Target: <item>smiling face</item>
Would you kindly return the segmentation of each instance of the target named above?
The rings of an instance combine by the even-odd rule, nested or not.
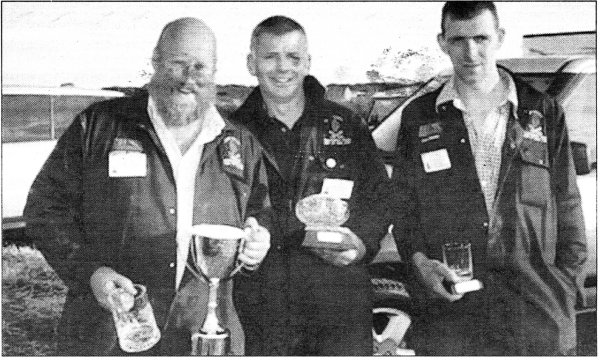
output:
[[[504,30],[498,27],[493,15],[489,10],[485,10],[471,19],[455,19],[449,16],[444,21],[445,33],[438,35],[438,42],[443,51],[450,57],[456,75],[463,83],[475,86],[482,83],[496,71],[496,55],[504,39]]]
[[[155,72],[150,84],[150,90],[158,105],[161,112],[172,120],[182,119],[196,116],[204,111],[215,102],[216,95],[214,82],[215,68],[215,40],[211,31],[202,23],[192,23],[183,24],[165,32],[159,41],[153,62]]]
[[[263,97],[278,103],[289,103],[303,96],[303,83],[310,70],[310,59],[306,37],[301,31],[294,31],[279,35],[265,33],[261,34],[254,45],[251,53],[248,57],[247,65],[250,73],[257,77]]]

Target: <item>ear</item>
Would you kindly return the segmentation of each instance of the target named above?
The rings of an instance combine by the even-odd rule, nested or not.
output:
[[[153,50],[153,54],[151,60],[152,65],[155,72],[156,72],[160,64],[160,62],[156,60],[160,58],[160,53],[158,49],[158,47],[157,47]]]
[[[442,51],[446,54],[448,54],[447,47],[447,43],[444,36],[441,33],[437,35],[437,40],[438,44]]]
[[[249,53],[247,56],[247,68],[249,72],[252,76],[256,76],[257,72],[256,67],[256,61],[255,57],[253,53]]]
[[[504,28],[500,28],[497,30],[498,42],[497,48],[499,49],[503,44],[505,37],[505,30]]]

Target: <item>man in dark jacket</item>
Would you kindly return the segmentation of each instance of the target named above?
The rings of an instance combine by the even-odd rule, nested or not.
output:
[[[203,223],[247,227],[248,240],[239,259],[250,269],[258,265],[269,249],[269,232],[256,222],[269,208],[266,173],[260,144],[247,130],[220,117],[214,105],[215,93],[214,76],[216,63],[214,34],[201,20],[184,17],[164,27],[153,57],[155,73],[149,85],[149,95],[111,100],[93,105],[78,116],[62,137],[32,185],[25,210],[28,234],[69,288],[59,331],[59,353],[73,355],[123,355],[117,344],[109,297],[112,290],[120,288],[133,296],[133,283],[145,285],[163,338],[148,354],[175,355],[189,354],[191,333],[199,330],[206,315],[208,285],[188,272],[191,226]],[[243,354],[243,334],[232,304],[232,286],[229,282],[221,284],[219,310],[223,324],[231,330],[233,354]]]
[[[379,188],[387,179],[385,169],[376,154],[376,149],[364,122],[347,109],[324,99],[324,89],[315,78],[308,76],[310,65],[305,32],[299,24],[287,17],[275,16],[265,20],[254,29],[251,41],[251,52],[248,56],[248,69],[260,83],[233,117],[248,127],[259,139],[266,151],[270,193],[274,215],[272,227],[272,249],[253,277],[235,279],[235,294],[246,336],[246,353],[250,355],[372,355],[372,316],[370,278],[363,264],[374,256],[386,228]],[[343,233],[352,241],[352,248],[344,250],[315,250],[302,246],[305,236],[305,225],[296,216],[295,207],[300,199],[323,192],[332,193],[348,202],[350,214]]]
[[[412,339],[417,355],[553,355],[575,354],[575,318],[576,280],[586,257],[586,243],[582,212],[564,114],[557,103],[496,66],[496,53],[502,43],[505,31],[500,28],[494,3],[488,2],[449,2],[444,7],[442,15],[442,32],[438,37],[439,44],[452,61],[454,76],[440,89],[417,99],[404,109],[398,141],[398,164],[394,170],[394,235],[404,258],[410,259],[418,285],[413,293],[419,310]],[[485,285],[482,290],[460,294],[450,293],[443,285],[443,280],[455,282],[458,276],[441,261],[443,243],[470,244],[473,255],[473,275]]]

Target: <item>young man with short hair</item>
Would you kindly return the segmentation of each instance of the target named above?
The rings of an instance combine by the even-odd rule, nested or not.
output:
[[[447,2],[442,11],[442,32],[438,36],[439,45],[452,61],[454,73],[451,79],[438,90],[417,99],[404,109],[398,144],[398,165],[394,170],[394,236],[404,257],[411,260],[418,286],[413,295],[418,309],[412,338],[418,355],[574,355],[576,350],[575,323],[576,278],[586,258],[586,243],[582,212],[564,114],[557,102],[538,92],[496,65],[496,55],[504,39],[504,30],[500,27],[495,6],[492,2]],[[454,242],[470,244],[473,255],[474,278],[482,281],[484,289],[462,295],[450,293],[443,285],[443,280],[454,282],[457,276],[442,261],[442,244]]]

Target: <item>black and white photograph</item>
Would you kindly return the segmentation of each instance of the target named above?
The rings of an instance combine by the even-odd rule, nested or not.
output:
[[[597,5],[595,1],[496,2],[482,1],[147,2],[1,1],[1,70],[2,356],[597,356]]]

